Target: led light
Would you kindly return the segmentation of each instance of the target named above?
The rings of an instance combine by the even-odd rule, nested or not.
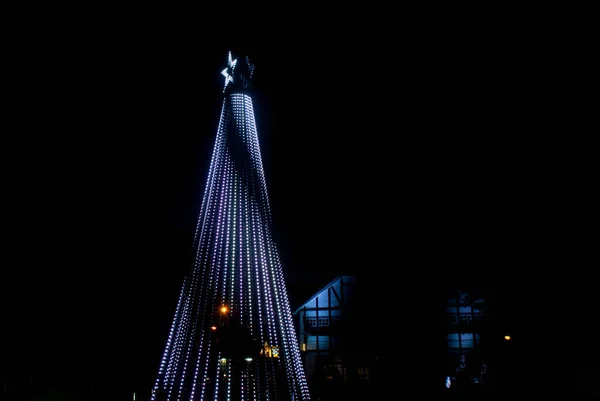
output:
[[[310,399],[281,264],[272,231],[269,201],[251,95],[246,92],[225,89],[247,89],[255,67],[247,59],[245,64],[238,64],[229,51],[227,66],[222,72],[225,79],[224,98],[194,236],[194,257],[192,267],[182,286],[154,387],[154,392],[169,401],[188,399],[218,400],[227,399],[280,401],[284,400],[309,401]],[[249,337],[270,347],[259,358],[279,358],[276,363],[239,363],[225,344],[232,327],[241,327]],[[253,362],[253,358],[245,357],[244,361]],[[274,378],[285,377],[284,382]],[[152,395],[154,401],[160,396]]]
[[[221,73],[225,78],[224,91],[227,87],[228,83],[233,83],[234,80],[233,75],[237,62],[237,59],[233,60],[232,61],[232,56],[231,52],[229,52],[228,59],[228,67],[224,69]]]

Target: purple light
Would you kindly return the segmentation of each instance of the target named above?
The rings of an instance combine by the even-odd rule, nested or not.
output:
[[[253,68],[249,62],[238,64],[229,53],[227,68],[222,72],[225,77],[224,99],[194,239],[195,254],[193,267],[184,281],[159,369],[152,400],[156,400],[160,391],[168,401],[199,400],[310,400],[280,260],[271,229],[271,214],[251,96],[247,92]],[[279,353],[276,357],[258,354],[264,342]],[[227,314],[219,313],[220,305],[228,306]]]

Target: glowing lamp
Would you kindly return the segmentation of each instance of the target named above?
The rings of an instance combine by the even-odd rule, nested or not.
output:
[[[511,340],[511,336],[507,335],[506,336],[505,334],[504,339],[508,341],[509,340]]]

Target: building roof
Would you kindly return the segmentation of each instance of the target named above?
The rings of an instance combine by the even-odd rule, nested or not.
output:
[[[326,285],[309,297],[306,302],[305,302],[293,311],[293,314],[295,314],[312,302],[318,297],[330,288],[334,286],[340,282],[340,281],[344,280],[344,282],[355,282],[355,277],[347,275],[340,275],[335,278]]]

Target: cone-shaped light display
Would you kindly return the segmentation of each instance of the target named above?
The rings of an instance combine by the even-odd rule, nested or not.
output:
[[[246,56],[245,62],[239,62],[230,52],[227,67],[221,72],[225,79],[223,105],[194,240],[195,255],[191,270],[184,280],[152,394],[152,401],[224,400],[273,401],[310,400],[279,256],[272,233],[270,209],[250,89],[254,67]]]

